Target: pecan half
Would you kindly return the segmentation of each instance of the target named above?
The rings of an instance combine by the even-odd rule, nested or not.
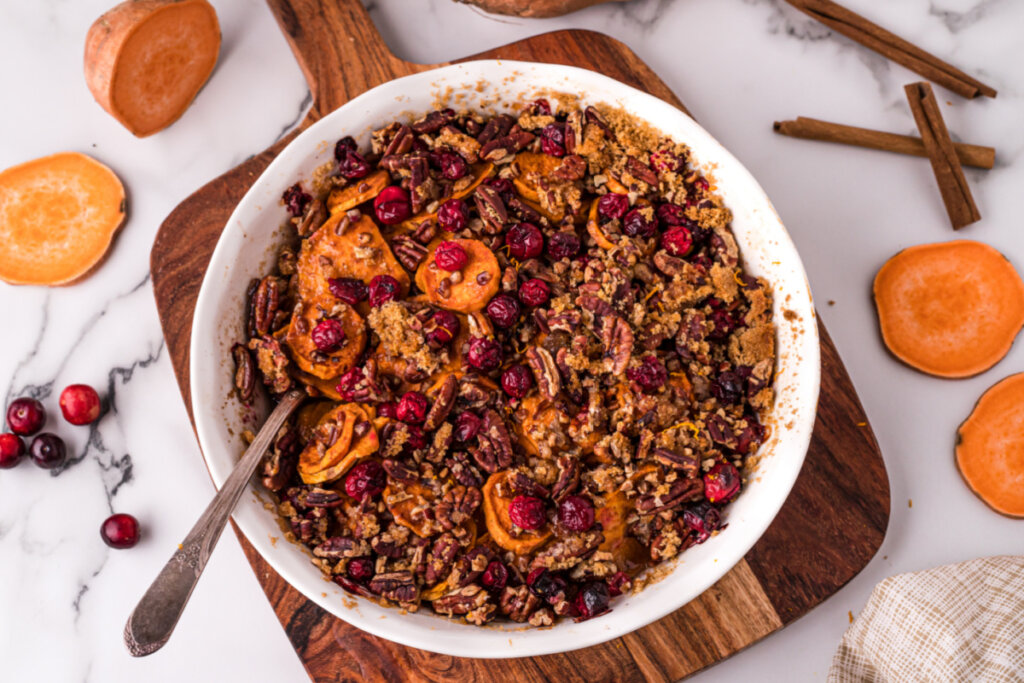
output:
[[[304,215],[296,227],[296,231],[300,237],[306,237],[310,235],[326,221],[328,217],[328,213],[326,205],[323,199],[318,198],[313,200],[308,206]]]
[[[506,586],[501,595],[499,603],[499,611],[513,621],[525,623],[541,604],[540,599],[535,595],[524,585],[514,587]]]
[[[416,585],[411,571],[396,571],[377,575],[369,582],[369,587],[372,592],[387,599],[404,604],[415,602],[419,596],[419,590]]]
[[[653,454],[654,459],[661,464],[670,468],[680,470],[688,477],[694,477],[699,471],[699,461],[695,456],[687,455],[663,448],[655,448]]]
[[[253,311],[253,328],[258,335],[265,335],[272,331],[272,325],[275,315],[281,307],[282,282],[276,277],[268,276],[261,280],[254,294]]]
[[[683,273],[686,267],[686,261],[680,258],[672,256],[662,250],[660,250],[654,254],[653,261],[658,270],[670,277],[673,277]]]
[[[557,463],[559,468],[559,474],[557,479],[551,490],[551,496],[556,502],[560,502],[566,497],[575,491],[579,485],[580,465],[576,458],[564,455],[558,457]]]
[[[485,145],[493,139],[505,136],[511,128],[514,122],[511,116],[506,114],[500,114],[490,118],[485,125],[477,137],[477,141],[482,145]]]
[[[406,154],[412,149],[413,139],[414,137],[412,131],[408,125],[402,124],[398,128],[394,135],[383,152],[383,156]]]
[[[345,557],[351,557],[351,552],[355,545],[355,541],[351,538],[336,536],[327,539],[313,549],[313,554],[318,557],[333,559],[341,559]]]
[[[482,502],[482,493],[477,487],[467,487],[459,485],[448,490],[436,506],[436,516],[438,521],[445,530],[450,530],[470,520]]]
[[[551,400],[555,400],[561,390],[561,378],[556,364],[550,352],[546,348],[533,346],[528,349],[526,353],[527,362],[534,375],[538,387],[542,395]]]
[[[338,507],[344,503],[345,499],[340,494],[334,491],[316,487],[305,493],[305,504],[311,507],[333,508]]]
[[[684,503],[696,500],[703,496],[704,488],[703,479],[677,479],[670,484],[668,492],[661,495],[649,494],[639,497],[636,502],[636,508],[642,514],[653,514],[678,507]]]
[[[392,479],[403,482],[414,482],[419,480],[419,475],[417,470],[411,465],[405,462],[389,458],[383,460],[382,464],[388,476]]]
[[[427,255],[427,248],[417,240],[410,236],[405,234],[392,237],[390,241],[391,248],[396,258],[406,270],[413,272],[417,269],[419,265]]]
[[[483,451],[487,456],[479,460],[474,452],[474,458],[481,467],[491,473],[508,467],[512,464],[514,456],[511,440],[508,430],[501,416],[491,408],[484,412],[480,432],[478,436],[479,446],[478,451]]]
[[[573,181],[582,179],[586,175],[587,165],[583,158],[579,156],[570,154],[564,157],[561,164],[552,171],[553,176],[565,181]]]
[[[248,342],[248,348],[256,352],[257,365],[262,375],[263,381],[272,393],[277,394],[287,391],[292,385],[293,381],[287,370],[289,361],[277,340],[269,336],[264,336],[252,339]]]
[[[605,352],[605,358],[610,359],[610,365],[609,370],[612,374],[619,375],[628,367],[631,356],[634,339],[634,335],[628,323],[618,316],[610,316],[603,319],[601,331],[601,337]]]
[[[486,234],[498,234],[508,220],[507,211],[503,201],[498,193],[493,187],[486,185],[479,185],[474,192],[474,202],[486,229]]]
[[[427,561],[424,578],[427,585],[431,586],[443,579],[449,574],[455,558],[460,548],[459,543],[451,533],[444,533],[435,540]]]
[[[635,157],[629,156],[626,161],[626,170],[637,179],[642,181],[652,187],[657,188],[659,181],[656,173],[651,168]]]
[[[252,399],[255,387],[255,370],[252,357],[248,349],[240,343],[232,345],[232,354],[236,367],[234,381],[240,400],[244,403],[249,403]]]
[[[440,598],[435,599],[432,603],[433,609],[437,612],[448,616],[457,615],[465,615],[484,606],[488,602],[489,595],[480,585],[472,584],[456,590]]]
[[[455,374],[448,374],[438,391],[432,397],[434,402],[425,419],[422,429],[429,431],[437,429],[449,415],[455,403],[459,388],[459,382]]]
[[[738,443],[738,439],[736,434],[724,418],[717,414],[712,414],[707,418],[705,423],[712,441],[732,450],[736,450]]]

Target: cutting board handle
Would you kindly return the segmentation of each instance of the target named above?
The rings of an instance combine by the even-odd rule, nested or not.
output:
[[[312,107],[303,127],[327,114],[356,96],[382,83],[427,67],[410,64],[392,54],[377,30],[360,0],[267,0],[305,76],[312,95]]]

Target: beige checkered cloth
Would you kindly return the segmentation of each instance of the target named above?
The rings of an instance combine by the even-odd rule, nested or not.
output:
[[[1003,556],[975,560],[925,571],[892,576],[876,586],[865,608],[845,634],[833,660],[828,679],[829,683],[896,682],[1024,682],[1024,557]]]

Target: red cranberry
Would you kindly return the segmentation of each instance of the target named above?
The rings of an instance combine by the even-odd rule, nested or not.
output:
[[[458,335],[461,327],[461,323],[456,315],[450,311],[444,310],[438,310],[433,315],[431,319],[432,328],[428,331],[428,339],[432,342],[440,346],[444,346],[452,342],[454,338]]]
[[[569,495],[561,502],[558,508],[558,518],[563,527],[571,531],[583,532],[588,530],[593,526],[595,519],[594,507],[588,499],[575,495]]]
[[[345,136],[337,141],[334,150],[335,161],[342,162],[349,152],[356,152],[358,148],[356,142],[352,136]]]
[[[721,528],[721,512],[704,500],[685,509],[682,516],[683,522],[697,534],[697,543],[702,543],[707,540],[712,532]]]
[[[355,581],[364,583],[370,580],[375,574],[375,564],[372,558],[366,557],[358,557],[349,561],[346,571],[349,578]]]
[[[513,327],[517,322],[521,312],[521,308],[519,303],[515,298],[508,294],[498,294],[488,303],[485,310],[488,316],[496,326],[507,329]]]
[[[632,588],[632,580],[630,576],[624,572],[618,571],[608,579],[609,594],[613,597],[619,596],[628,591]]]
[[[480,417],[474,413],[468,411],[459,414],[455,420],[455,429],[454,431],[455,439],[463,443],[467,442],[476,436],[480,430],[482,421]]]
[[[494,189],[506,204],[515,196],[515,188],[512,182],[505,178],[496,177],[485,180],[485,184]]]
[[[541,306],[549,302],[551,293],[550,288],[547,282],[538,278],[531,278],[526,281],[520,286],[518,294],[519,299],[523,304],[534,307]]]
[[[618,219],[623,217],[629,208],[629,201],[628,196],[616,193],[609,193],[602,196],[598,201],[598,215],[608,219]]]
[[[418,424],[424,421],[429,408],[429,402],[425,395],[416,391],[409,391],[402,396],[398,404],[396,415],[399,420],[411,424]]]
[[[349,180],[356,180],[361,179],[369,175],[371,168],[370,164],[356,151],[348,151],[344,158],[340,160],[338,171],[341,176]]]
[[[543,98],[539,98],[531,103],[530,108],[534,114],[539,115],[550,116],[552,112],[549,104],[547,100]]]
[[[311,333],[311,339],[318,350],[324,353],[332,353],[340,349],[346,337],[346,334],[343,326],[340,321],[332,318],[328,318],[321,321],[316,325]]]
[[[487,566],[481,577],[481,583],[487,588],[493,591],[501,591],[507,584],[509,574],[508,570],[504,564],[497,560],[492,560]]]
[[[46,412],[42,404],[37,400],[30,398],[20,398],[13,401],[8,408],[6,416],[8,425],[15,434],[23,436],[31,435],[37,432],[44,426],[46,419]]]
[[[9,469],[14,467],[19,464],[26,450],[24,442],[19,436],[9,433],[2,433],[0,436],[0,469]]]
[[[738,494],[741,486],[741,481],[738,469],[728,462],[722,462],[717,464],[708,472],[704,476],[705,496],[710,503],[727,503]]]
[[[372,307],[378,307],[389,301],[396,300],[401,290],[401,285],[395,278],[389,275],[377,275],[371,281],[368,288],[369,294],[369,301]]]
[[[712,311],[708,317],[713,326],[712,330],[707,335],[710,339],[717,340],[723,340],[727,338],[736,327],[736,321],[730,312],[722,309]]]
[[[378,417],[397,419],[397,403],[393,401],[377,404],[376,411]]]
[[[506,242],[511,256],[521,261],[537,257],[542,253],[544,244],[543,236],[539,228],[533,224],[524,222],[515,224],[507,231]]]
[[[482,371],[487,372],[497,369],[502,363],[503,355],[501,346],[498,341],[484,337],[475,337],[470,340],[467,355],[467,359],[470,365],[475,368]]]
[[[517,495],[509,505],[509,516],[513,524],[525,530],[536,530],[544,526],[546,519],[544,502],[539,498],[533,496]]]
[[[74,384],[65,388],[60,395],[59,404],[65,419],[73,425],[86,425],[92,423],[99,417],[101,408],[100,399],[97,393],[92,387],[82,384]]]
[[[353,367],[339,377],[336,389],[342,400],[351,402],[356,400],[357,389],[358,385],[364,381],[364,375],[361,367]]]
[[[454,181],[463,178],[468,172],[468,165],[464,158],[458,154],[453,152],[441,152],[436,157],[436,163],[441,170],[441,174],[445,179]]]
[[[407,439],[404,445],[406,449],[414,451],[426,447],[427,443],[427,438],[423,431],[419,426],[411,424],[405,424],[405,428],[407,435]]]
[[[437,215],[438,224],[443,229],[452,232],[456,232],[462,230],[468,225],[469,219],[469,209],[465,202],[461,199],[456,198],[447,200],[438,208]]]
[[[407,191],[400,186],[392,185],[383,189],[374,200],[373,205],[378,220],[385,225],[394,225],[410,217],[412,212],[410,199]]]
[[[540,567],[531,570],[527,577],[527,585],[530,591],[535,595],[551,603],[557,602],[560,598],[564,599],[566,584],[565,580],[544,567]]]
[[[658,221],[664,230],[674,226],[688,226],[691,222],[685,215],[684,207],[669,203],[663,203],[658,206],[655,212]]]
[[[112,548],[119,549],[127,549],[135,546],[140,539],[139,524],[136,518],[131,515],[123,513],[117,513],[109,517],[102,523],[100,533],[105,544]]]
[[[719,374],[717,378],[712,382],[710,388],[711,394],[723,404],[734,404],[739,402],[745,394],[744,387],[744,381],[736,372],[726,371]]]
[[[386,484],[386,473],[383,467],[377,462],[373,460],[368,460],[356,464],[347,475],[344,481],[345,492],[352,498],[360,501],[366,498],[375,498],[384,491]]]
[[[565,124],[561,123],[551,123],[544,127],[540,133],[542,152],[551,156],[560,157],[564,156],[566,152],[565,147]]]
[[[692,234],[688,228],[681,226],[677,226],[663,233],[661,237],[661,245],[670,255],[683,257],[687,256],[691,251],[693,244]]]
[[[654,220],[645,216],[644,212],[640,209],[635,208],[627,213],[623,220],[623,231],[628,235],[632,237],[649,237],[655,234],[657,226]]]
[[[434,257],[435,262],[440,269],[450,272],[460,271],[468,263],[468,256],[466,252],[459,243],[452,241],[444,241],[436,246]]]
[[[282,199],[289,214],[294,217],[299,217],[303,215],[307,206],[312,199],[312,196],[302,190],[301,186],[297,183],[286,190],[282,195]]]
[[[584,621],[601,615],[609,611],[610,592],[607,584],[601,581],[593,581],[584,585],[575,598],[573,605],[578,616],[576,621]]]
[[[329,290],[333,296],[350,305],[353,306],[367,299],[369,295],[369,290],[366,284],[361,280],[354,278],[333,278],[328,280]]]
[[[628,379],[637,383],[645,393],[653,393],[660,389],[666,382],[668,378],[668,373],[664,366],[657,357],[649,355],[643,358],[639,366],[627,369],[626,374]]]
[[[696,189],[701,192],[705,192],[709,190],[709,182],[703,177],[699,177],[693,181],[692,186]]]
[[[30,457],[37,466],[46,469],[54,469],[65,463],[66,453],[65,444],[59,437],[51,433],[42,433],[35,437],[31,443],[29,450]]]
[[[547,251],[550,258],[557,261],[563,258],[567,258],[571,259],[579,253],[581,246],[579,238],[575,233],[569,232],[557,232],[548,239]]]
[[[510,397],[520,399],[525,397],[533,386],[534,380],[531,372],[525,365],[519,364],[508,368],[501,374],[501,385],[503,389]]]

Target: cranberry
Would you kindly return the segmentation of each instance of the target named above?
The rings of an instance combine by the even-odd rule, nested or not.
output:
[[[469,209],[465,202],[461,199],[456,198],[445,201],[438,209],[437,214],[438,225],[443,229],[448,231],[455,232],[462,230],[468,225],[469,219]]]
[[[719,374],[717,378],[712,382],[710,388],[711,394],[723,404],[734,404],[739,402],[743,397],[745,393],[743,379],[735,372],[727,371]]]
[[[704,475],[705,496],[710,503],[726,503],[736,496],[740,490],[741,481],[738,469],[728,462],[720,462]]]
[[[434,259],[437,266],[443,270],[450,272],[460,271],[468,263],[468,256],[465,250],[459,243],[452,241],[444,241],[437,245],[434,255]]]
[[[418,425],[406,424],[405,428],[407,435],[407,439],[404,446],[413,451],[423,448],[427,445],[427,438],[423,431]]]
[[[644,212],[648,209],[643,210],[635,208],[627,213],[623,220],[623,231],[628,235],[632,237],[649,237],[655,234],[657,226],[654,220],[647,217]]]
[[[463,412],[456,417],[454,434],[456,440],[464,443],[477,436],[481,428],[482,419],[474,413],[470,412]]]
[[[618,571],[608,579],[609,594],[613,597],[619,596],[632,588],[632,580],[630,576],[624,572]]]
[[[401,290],[400,283],[393,277],[389,275],[377,275],[371,281],[368,288],[369,294],[369,301],[372,307],[378,307],[389,301],[397,299]]]
[[[487,566],[481,577],[481,583],[487,588],[493,591],[501,591],[507,584],[509,574],[508,570],[504,564],[497,560],[492,560]]]
[[[669,203],[663,203],[657,207],[655,214],[663,229],[666,229],[675,226],[689,226],[692,222],[685,215],[683,207]]]
[[[494,189],[506,204],[515,196],[515,189],[513,183],[508,179],[497,177],[486,179],[485,184]]]
[[[352,136],[345,136],[337,141],[334,150],[335,161],[342,162],[349,152],[356,152],[358,148],[356,142]]]
[[[484,337],[475,337],[470,340],[467,355],[467,359],[470,365],[475,368],[482,371],[487,372],[497,369],[501,365],[503,357],[502,349],[500,343],[495,340]]]
[[[713,310],[707,318],[713,323],[713,328],[707,335],[710,339],[717,340],[723,340],[727,338],[736,327],[736,321],[730,312],[725,310]]]
[[[35,437],[31,443],[29,450],[29,454],[34,463],[38,466],[45,469],[53,469],[65,463],[66,453],[65,444],[59,437],[51,433],[42,433]]]
[[[136,545],[140,539],[139,524],[136,518],[131,515],[123,513],[118,513],[110,516],[102,523],[100,531],[104,543],[113,549],[127,549]]]
[[[428,339],[432,342],[440,346],[448,345],[459,333],[461,324],[457,316],[452,312],[445,310],[438,310],[433,315],[431,319],[431,327],[428,332]]]
[[[531,103],[530,108],[534,114],[548,116],[552,114],[550,106],[547,100],[543,98],[539,98]]]
[[[524,222],[515,224],[507,231],[506,242],[511,256],[521,261],[537,257],[542,253],[544,244],[543,236],[539,228],[531,223]]]
[[[74,384],[65,388],[60,395],[59,404],[65,419],[73,425],[86,425],[95,421],[100,416],[100,399],[97,393],[92,387],[82,384]]]
[[[498,294],[488,303],[485,310],[488,316],[496,326],[507,329],[513,327],[517,322],[521,312],[521,308],[519,303],[515,298],[508,294]]]
[[[328,318],[319,322],[314,328],[311,333],[311,339],[318,350],[324,353],[332,353],[340,349],[347,335],[341,322],[332,318]]]
[[[705,501],[702,501],[684,509],[682,516],[683,522],[697,534],[697,543],[702,543],[707,540],[712,532],[721,528],[721,514],[719,510]]]
[[[703,177],[699,177],[693,181],[692,186],[699,191],[704,192],[709,191],[709,182]]]
[[[588,499],[575,495],[569,495],[558,506],[558,518],[563,527],[571,531],[584,532],[588,530],[593,526],[595,519],[594,507]]]
[[[389,401],[378,404],[376,408],[377,416],[387,418],[397,419],[397,403],[393,401]]]
[[[386,473],[383,467],[377,462],[373,460],[368,460],[356,464],[350,471],[344,481],[345,492],[352,498],[360,501],[366,498],[375,498],[383,492],[386,485]]]
[[[679,172],[683,169],[686,163],[686,157],[675,154],[669,150],[662,149],[651,152],[649,156],[650,165],[657,173],[674,172]]]
[[[541,528],[546,521],[545,508],[544,502],[539,498],[532,496],[518,495],[511,502],[508,509],[510,520],[517,526],[525,530],[536,530]]]
[[[584,621],[601,615],[609,611],[610,592],[607,584],[601,581],[593,581],[584,585],[575,598],[573,605],[578,615],[576,621]]]
[[[289,214],[294,217],[299,217],[303,215],[307,206],[312,199],[312,196],[302,190],[301,185],[297,183],[285,191],[281,197]]]
[[[364,375],[361,367],[353,367],[339,377],[336,390],[344,401],[354,401],[357,393],[357,387],[364,379]]]
[[[340,160],[338,171],[341,176],[349,180],[357,180],[366,177],[371,172],[371,166],[361,155],[354,151],[349,151],[341,161]]]
[[[369,295],[369,290],[366,284],[358,278],[332,278],[328,280],[329,290],[333,296],[348,304],[353,306],[367,299]]]
[[[661,237],[661,245],[670,255],[683,257],[689,254],[693,246],[692,234],[688,228],[681,226],[677,226],[663,233]]]
[[[627,369],[626,374],[628,379],[637,383],[645,393],[653,393],[660,389],[666,382],[668,378],[668,373],[664,366],[658,358],[654,356],[649,355],[643,358],[639,366]]]
[[[46,419],[46,412],[42,404],[37,400],[30,398],[20,398],[13,401],[8,408],[6,418],[11,431],[18,435],[25,436],[31,435],[37,432],[44,426]]]
[[[569,232],[557,232],[548,239],[547,251],[550,258],[557,261],[563,258],[573,258],[579,253],[581,246],[579,238],[575,233]]]
[[[550,288],[547,282],[538,278],[531,278],[526,281],[520,286],[518,294],[519,299],[523,304],[534,307],[541,306],[549,302],[551,293]]]
[[[625,215],[629,207],[629,201],[628,196],[616,193],[609,193],[599,198],[597,211],[599,216],[609,219],[618,219]]]
[[[766,434],[766,429],[759,421],[756,415],[748,414],[744,416],[749,425],[743,428],[737,436],[738,440],[736,451],[742,454],[747,454],[756,451],[764,441]]]
[[[429,402],[425,395],[416,391],[409,391],[402,396],[397,406],[396,417],[403,422],[411,424],[418,424],[424,421],[429,408]]]
[[[375,213],[378,220],[385,225],[394,225],[410,217],[412,210],[408,192],[400,186],[392,185],[383,189],[374,200],[373,204]]]
[[[510,397],[520,399],[525,397],[533,386],[534,382],[532,373],[525,365],[519,364],[510,367],[503,372],[501,376],[501,385],[503,389]]]
[[[561,157],[565,155],[565,124],[559,123],[551,123],[544,127],[540,132],[541,144],[541,150],[546,154],[557,157]]]
[[[355,581],[364,583],[370,580],[375,574],[375,564],[372,558],[366,557],[358,557],[350,560],[347,566],[346,572],[349,578]]]
[[[549,602],[557,602],[559,598],[564,598],[564,594],[566,589],[566,583],[564,579],[545,568],[541,567],[531,570],[527,577],[527,585],[530,591],[535,595]]]
[[[442,152],[435,156],[436,163],[445,179],[454,181],[463,178],[468,172],[468,165],[464,158],[458,154],[453,152]]]
[[[26,450],[24,442],[19,436],[9,433],[4,433],[0,435],[0,469],[9,469],[14,467],[19,464]]]

